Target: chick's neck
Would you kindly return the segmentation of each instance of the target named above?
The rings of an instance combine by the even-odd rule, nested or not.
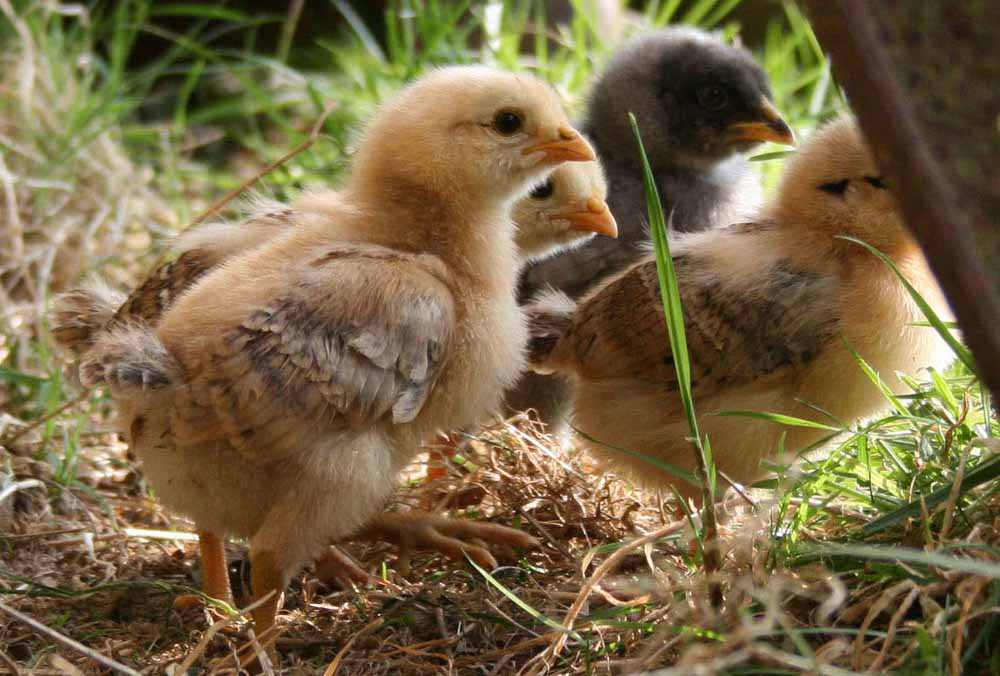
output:
[[[516,249],[514,238],[516,228],[510,216],[508,203],[475,195],[466,195],[456,190],[433,190],[404,177],[395,176],[348,186],[355,195],[355,203],[371,216],[371,227],[365,238],[373,243],[407,252],[433,255],[441,259],[456,277],[470,284],[487,287],[493,291],[505,291],[513,288],[517,275]]]
[[[693,190],[699,190],[713,183],[715,177],[713,173],[717,167],[740,155],[735,150],[720,152],[699,151],[672,143],[666,140],[658,140],[656,134],[650,134],[644,141],[645,151],[653,174],[661,191],[666,185],[679,186],[688,186]],[[627,136],[615,130],[604,130],[597,126],[585,125],[583,132],[593,143],[607,176],[612,180],[617,178],[624,183],[643,183],[644,170],[638,147],[629,127]]]
[[[865,236],[849,226],[805,225],[791,217],[782,215],[781,210],[772,210],[764,220],[783,225],[763,232],[761,236],[770,240],[767,247],[781,254],[775,254],[796,262],[805,269],[816,270],[837,270],[852,274],[857,270],[865,270],[867,275],[895,279],[894,272],[865,248],[855,242],[843,239],[842,236],[850,236],[866,241],[874,238]],[[926,265],[922,251],[914,239],[906,234],[899,237],[875,242],[875,246],[900,268],[921,267]]]

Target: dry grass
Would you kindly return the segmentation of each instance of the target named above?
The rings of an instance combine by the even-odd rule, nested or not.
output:
[[[552,441],[516,421],[487,430],[473,443],[479,468],[471,473],[453,471],[445,482],[451,492],[471,485],[481,488],[482,499],[464,515],[523,528],[544,540],[539,550],[508,558],[491,577],[535,611],[529,613],[474,570],[428,555],[416,558],[407,580],[389,570],[382,585],[356,590],[327,589],[306,570],[295,578],[286,596],[277,641],[282,673],[322,673],[337,659],[341,674],[450,673],[619,673],[669,667],[664,673],[721,673],[740,667],[836,674],[899,668],[927,637],[944,643],[959,657],[974,628],[1000,610],[988,602],[995,581],[989,576],[941,569],[924,581],[885,579],[865,569],[838,575],[818,561],[804,565],[780,563],[773,531],[774,510],[765,497],[754,508],[732,492],[717,509],[722,527],[724,608],[718,613],[709,605],[706,580],[692,552],[691,531],[683,521],[673,522],[667,504],[637,493],[615,477],[595,471],[578,452],[556,452]],[[247,653],[246,624],[236,616],[223,621],[208,611],[180,613],[172,607],[173,596],[198,586],[194,545],[187,524],[170,518],[147,493],[124,447],[109,434],[95,437],[79,468],[79,487],[67,487],[54,480],[49,464],[31,459],[35,439],[24,439],[0,459],[21,486],[3,499],[3,603],[130,669],[155,671],[186,661],[215,673],[232,672],[234,655]],[[0,647],[17,664],[56,669],[60,658],[86,671],[95,669],[92,659],[0,612]],[[1000,533],[1000,504],[993,505],[996,518],[942,544],[973,559],[996,562]],[[349,545],[351,553],[371,572],[380,576],[389,552],[383,547]],[[422,504],[445,487],[414,483],[398,495],[400,507]],[[563,626],[574,602],[581,602],[566,648],[554,650],[562,632],[536,615]],[[652,531],[659,537],[642,547],[622,545]],[[617,564],[594,586],[594,579],[612,556]],[[231,549],[237,581],[243,547]],[[804,532],[799,536],[824,540],[834,533]],[[938,636],[921,637],[922,627],[930,627]],[[860,516],[834,507],[849,520]]]
[[[133,281],[138,271],[137,258],[148,249],[153,237],[167,235],[176,226],[174,213],[152,185],[153,174],[149,167],[137,167],[125,151],[116,115],[94,98],[92,64],[83,53],[77,61],[72,54],[53,54],[61,45],[40,43],[28,24],[11,6],[9,0],[0,0],[0,20],[10,21],[17,36],[0,57],[0,223],[0,323],[6,344],[0,342],[0,359],[12,351],[21,356],[17,365],[22,367],[31,351],[27,342],[39,335],[47,298],[95,269],[119,284]]]

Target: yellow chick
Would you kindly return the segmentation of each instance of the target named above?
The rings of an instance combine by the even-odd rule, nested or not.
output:
[[[801,450],[820,440],[826,432],[742,417],[704,415],[729,410],[773,412],[825,422],[809,403],[847,422],[870,417],[884,410],[886,403],[845,346],[844,340],[861,354],[895,393],[907,389],[897,374],[915,375],[924,366],[944,367],[952,356],[934,330],[914,325],[925,318],[891,270],[867,249],[836,237],[843,235],[859,238],[890,256],[929,303],[944,315],[948,308],[918,246],[904,226],[891,191],[879,173],[853,118],[845,115],[816,131],[799,153],[788,160],[777,195],[756,222],[676,237],[671,246],[681,297],[691,362],[693,391],[701,434],[709,437],[717,467],[736,482],[749,483],[762,477],[761,460],[775,452],[782,433],[789,451]],[[637,457],[610,448],[607,444],[638,452],[692,470],[694,462],[663,315],[655,261],[650,257],[575,303],[562,294],[548,294],[529,307],[532,328],[531,359],[539,370],[571,373],[576,383],[575,426],[601,443],[583,441],[608,467],[623,470],[641,483],[654,488],[674,487],[686,496],[698,495],[695,487]]]
[[[276,592],[253,613],[259,634],[273,625],[281,591],[294,571],[331,541],[346,537],[371,519],[395,485],[397,473],[436,431],[471,425],[496,407],[502,392],[522,369],[526,327],[513,293],[519,265],[509,205],[561,162],[595,160],[589,144],[570,126],[554,92],[536,79],[477,67],[439,69],[408,87],[381,107],[366,131],[351,174],[337,201],[301,200],[295,226],[211,269],[167,308],[157,327],[129,323],[98,335],[80,364],[84,384],[108,383],[123,426],[151,484],[166,504],[193,519],[199,530],[207,593],[224,598],[229,594],[222,545],[227,533],[249,538],[254,598]]]
[[[260,245],[290,228],[304,215],[302,204],[330,206],[341,202],[341,195],[332,189],[310,193],[291,206],[259,197],[248,202],[242,221],[206,223],[178,237],[173,246],[178,258],[157,267],[123,302],[121,294],[99,285],[86,286],[61,296],[53,331],[61,345],[79,357],[92,343],[98,333],[127,323],[144,322],[155,326],[169,307],[207,272],[233,256]],[[606,185],[598,162],[575,162],[562,165],[514,206],[515,242],[521,264],[585,242],[596,233],[614,237],[618,231],[606,203]],[[484,544],[491,543],[524,547],[534,545],[534,539],[516,530],[492,524],[451,520],[420,512],[378,514],[356,537],[391,542],[400,549],[400,567],[404,569],[414,548],[431,548],[459,561],[468,555],[482,565],[495,568],[496,562]],[[332,549],[317,566],[326,579],[346,572],[353,580],[364,581],[367,576],[342,553]],[[429,467],[427,481],[445,476],[443,461]]]

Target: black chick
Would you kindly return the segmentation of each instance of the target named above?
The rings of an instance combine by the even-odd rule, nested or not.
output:
[[[609,182],[608,203],[619,225],[619,239],[598,238],[581,247],[533,264],[522,278],[522,298],[546,286],[554,286],[576,299],[596,282],[638,260],[649,237],[642,169],[627,113],[635,113],[666,212],[673,211],[673,228],[680,232],[697,231],[747,216],[748,207],[753,207],[759,192],[756,174],[740,154],[765,141],[792,144],[793,133],[772,104],[767,76],[747,50],[727,45],[702,31],[686,27],[665,29],[636,37],[621,48],[593,86],[582,130],[597,150]]]
[[[794,134],[773,105],[767,75],[747,50],[725,44],[701,30],[679,26],[641,35],[624,44],[593,85],[582,130],[590,139],[606,172],[609,189],[607,202],[620,227],[618,239],[595,238],[584,245],[530,265],[521,278],[519,294],[523,302],[545,287],[555,287],[576,300],[600,281],[631,266],[642,257],[650,237],[641,161],[627,113],[635,113],[666,214],[672,213],[672,225],[675,231],[688,232],[726,224],[751,215],[760,195],[758,176],[742,153],[765,141],[792,144]],[[569,410],[570,385],[558,377],[527,374],[506,396],[508,407],[515,411],[534,409],[553,432],[558,431]]]

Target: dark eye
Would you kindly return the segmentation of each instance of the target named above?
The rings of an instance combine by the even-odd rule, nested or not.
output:
[[[722,87],[715,85],[709,85],[698,90],[696,95],[699,105],[705,109],[714,112],[718,112],[726,108],[729,104],[729,97],[726,91]]]
[[[846,190],[849,180],[844,178],[844,180],[822,184],[818,186],[819,189],[837,196],[843,196]]]
[[[513,135],[521,130],[523,126],[523,117],[519,112],[507,109],[497,112],[492,123],[493,129],[502,135],[507,136]]]
[[[882,177],[878,176],[865,176],[864,179],[867,182],[872,186],[879,189],[888,190],[888,186]]]
[[[532,198],[538,200],[546,199],[552,196],[554,191],[554,185],[551,179],[550,179],[536,187],[531,191],[530,196]]]

